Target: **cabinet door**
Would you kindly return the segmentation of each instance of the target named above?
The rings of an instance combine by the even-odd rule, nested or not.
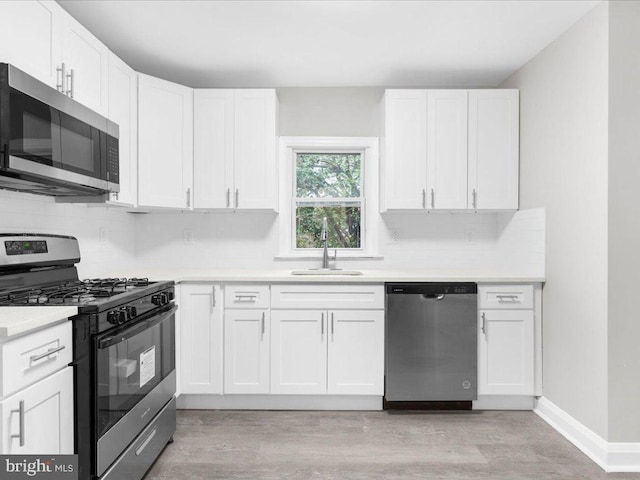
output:
[[[328,394],[371,395],[382,395],[384,391],[384,311],[380,310],[344,311],[329,311],[328,376]]]
[[[327,312],[323,311],[303,310],[273,310],[271,314],[271,394],[324,394],[327,390]]]
[[[222,394],[223,341],[222,316],[222,297],[219,285],[205,284],[182,284],[180,294],[180,354],[178,367],[180,375],[181,393],[190,394]]]
[[[72,79],[67,79],[66,84],[67,91],[71,91],[74,99],[91,109],[106,116],[108,112],[108,78],[109,52],[106,46],[95,37],[82,25],[69,15],[65,15],[65,22],[62,31],[62,59],[69,75],[73,69]]]
[[[139,143],[138,196],[140,206],[174,208],[186,209],[191,207],[193,152],[193,89],[139,73],[138,108],[139,130]]]
[[[137,202],[137,120],[137,73],[115,55],[109,51],[109,73],[108,118],[119,125],[119,178],[120,192],[112,194],[111,200],[128,205],[135,206]]]
[[[426,90],[386,90],[384,100],[384,159],[381,177],[384,183],[384,209],[425,209],[426,195],[427,137],[427,95]]]
[[[234,199],[233,167],[234,153],[234,91],[230,89],[196,89],[194,93],[194,209],[205,209],[230,208]]]
[[[427,97],[428,118],[427,125],[427,209],[467,209],[467,90],[428,90]]]
[[[72,454],[74,450],[73,375],[73,367],[67,367],[62,370],[5,399],[0,402],[0,409],[2,432],[0,451],[4,454]],[[22,435],[23,446],[20,446],[20,435]]]
[[[478,371],[479,375],[478,390],[479,395],[533,395],[534,391],[534,315],[532,310],[480,310],[478,342],[479,360]]]
[[[62,17],[66,14],[55,1],[0,1],[0,58],[2,62],[10,63],[53,88],[60,82],[55,68],[60,67],[61,39],[59,23]]]
[[[518,90],[469,90],[469,208],[482,209],[518,209],[519,141],[519,97]]]
[[[276,154],[277,126],[277,97],[274,89],[243,89],[235,91],[234,101],[235,109],[234,179],[233,204],[236,209],[263,209],[276,210]]]
[[[270,332],[268,311],[260,310],[226,310],[224,324],[224,394],[262,394],[269,393],[269,360]]]

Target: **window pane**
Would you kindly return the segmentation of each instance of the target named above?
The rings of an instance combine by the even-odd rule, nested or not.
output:
[[[327,197],[352,198],[361,196],[361,153],[296,153],[296,197],[323,198]]]
[[[361,248],[361,206],[359,201],[340,205],[317,205],[299,202],[296,206],[296,248],[323,248],[321,237],[323,218],[326,217],[328,222],[328,248]]]

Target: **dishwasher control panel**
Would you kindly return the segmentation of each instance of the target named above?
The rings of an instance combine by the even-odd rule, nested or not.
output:
[[[386,284],[386,294],[443,294],[447,295],[454,294],[477,294],[477,285],[474,283],[469,282],[465,283],[420,283]]]

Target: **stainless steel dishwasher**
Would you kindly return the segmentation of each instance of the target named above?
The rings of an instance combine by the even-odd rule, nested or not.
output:
[[[477,285],[473,283],[386,283],[386,328],[385,409],[406,408],[439,408],[470,409],[472,400],[477,399]]]

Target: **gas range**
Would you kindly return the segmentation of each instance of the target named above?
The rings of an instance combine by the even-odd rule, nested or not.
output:
[[[150,281],[146,278],[112,278],[80,280],[75,266],[80,260],[78,240],[72,237],[37,234],[0,234],[0,306],[78,306],[78,315],[72,317],[75,419],[74,423],[75,451],[78,455],[79,479],[115,479],[140,480],[175,432],[175,399],[176,383],[175,360],[175,289],[173,281]]]

